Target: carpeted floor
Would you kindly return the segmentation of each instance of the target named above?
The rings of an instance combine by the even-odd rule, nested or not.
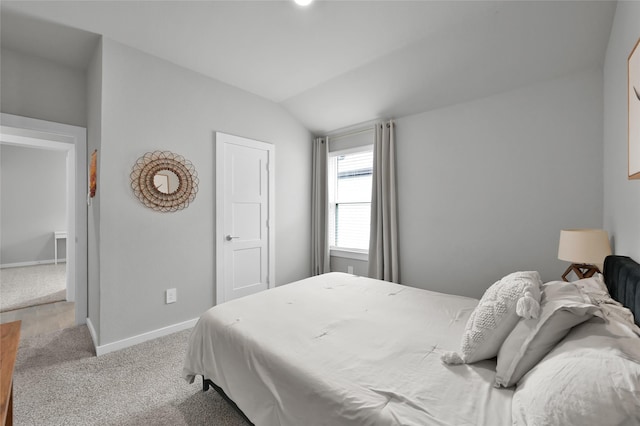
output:
[[[47,264],[32,266],[0,269],[0,312],[5,312],[26,307],[66,300],[66,264]]]
[[[190,329],[98,357],[94,356],[90,335],[85,325],[48,334],[21,339],[14,375],[14,423],[18,425],[190,425],[247,426],[240,416],[213,390],[202,392],[201,377],[191,386],[180,377]]]

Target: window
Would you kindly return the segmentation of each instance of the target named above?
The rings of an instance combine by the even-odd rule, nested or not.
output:
[[[369,247],[371,191],[372,187],[373,146],[367,146],[359,148],[329,153],[328,187],[329,191],[329,244],[332,249],[366,253]]]

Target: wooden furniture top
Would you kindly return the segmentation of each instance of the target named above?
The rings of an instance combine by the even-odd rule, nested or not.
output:
[[[21,321],[9,322],[11,323],[0,324],[0,404],[2,415],[1,417],[2,421],[1,425],[5,425],[7,418],[7,413],[11,411],[10,403],[11,403],[13,373],[19,341],[20,333],[20,327]]]

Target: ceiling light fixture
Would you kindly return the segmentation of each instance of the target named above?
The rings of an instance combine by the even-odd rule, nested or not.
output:
[[[307,6],[314,0],[295,0],[295,3],[301,6]]]

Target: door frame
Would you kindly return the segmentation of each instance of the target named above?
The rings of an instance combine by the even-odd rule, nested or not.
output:
[[[75,324],[86,324],[87,312],[87,209],[85,202],[87,183],[86,160],[86,128],[3,113],[0,116],[0,143],[8,145],[25,146],[66,152],[67,224],[66,256],[67,274],[67,301],[75,301]]]
[[[214,305],[225,302],[224,273],[224,168],[224,144],[231,144],[269,151],[268,174],[268,211],[269,217],[267,230],[268,234],[268,288],[275,288],[275,145],[264,142],[220,132],[214,132],[215,156],[215,186],[216,190],[215,201],[215,226],[215,256],[216,298]]]

